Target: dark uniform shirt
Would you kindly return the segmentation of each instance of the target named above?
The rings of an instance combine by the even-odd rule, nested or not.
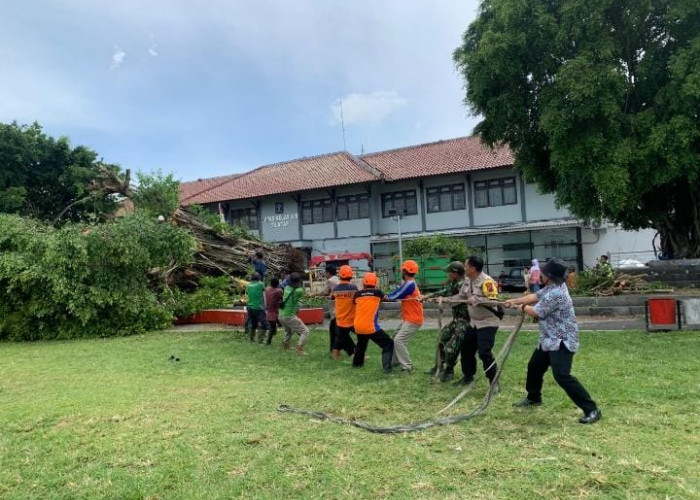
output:
[[[457,280],[453,281],[448,281],[443,288],[432,294],[433,296],[444,297],[452,297],[458,294],[463,284],[463,280]],[[462,320],[469,321],[469,315],[468,308],[466,303],[457,303],[452,305],[452,311],[453,321]]]

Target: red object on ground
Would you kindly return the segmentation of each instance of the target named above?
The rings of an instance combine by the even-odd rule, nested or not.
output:
[[[370,265],[371,265],[373,258],[371,254],[367,253],[342,253],[338,254],[319,255],[311,257],[310,264],[313,268],[322,262],[333,261],[356,260],[361,260],[365,259],[369,261]]]
[[[324,312],[323,308],[311,308],[307,309],[300,309],[296,315],[306,324],[322,324],[324,321]]]
[[[662,326],[675,325],[677,321],[677,301],[672,298],[648,298],[649,322],[649,326]]]
[[[219,309],[214,309],[210,310],[206,310],[187,318],[178,318],[175,320],[175,324],[188,324],[211,323],[216,323],[236,325],[244,325],[247,314],[245,310]]]
[[[213,309],[211,310],[206,310],[187,318],[178,318],[173,322],[178,325],[185,324],[216,323],[241,326],[245,324],[247,314],[245,310],[219,309]],[[323,308],[311,308],[309,309],[299,309],[298,314],[299,318],[306,324],[322,324],[324,321],[324,312]]]

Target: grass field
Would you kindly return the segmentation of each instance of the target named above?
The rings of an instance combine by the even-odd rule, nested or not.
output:
[[[510,404],[522,396],[526,363],[537,334],[522,333],[503,373],[502,390],[484,416],[465,423],[409,434],[375,435],[358,429],[275,411],[280,402],[380,424],[406,423],[430,417],[459,391],[449,384],[439,384],[419,372],[432,364],[435,332],[421,332],[410,346],[418,374],[386,376],[380,372],[378,348],[371,344],[366,368],[353,371],[346,359],[334,363],[327,354],[327,333],[318,330],[310,335],[309,356],[301,358],[279,349],[279,336],[273,348],[245,343],[242,333],[226,332],[162,332],[128,338],[0,345],[0,499],[77,499],[286,498],[321,499],[346,498],[447,499],[514,498],[687,499],[700,497],[700,333],[583,332],[581,352],[575,358],[574,371],[601,406],[605,419],[591,427],[576,423],[580,413],[547,375],[544,391],[545,405],[531,410],[516,410]],[[455,410],[473,409],[487,388],[483,381]],[[171,354],[181,358],[180,362],[168,361]]]

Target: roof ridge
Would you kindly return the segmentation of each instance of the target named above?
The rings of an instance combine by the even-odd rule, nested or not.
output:
[[[397,148],[378,151],[371,153],[367,153],[360,156],[361,158],[374,156],[377,155],[407,150],[412,149],[416,149],[422,147],[435,145],[452,142],[460,140],[469,139],[480,139],[479,135],[472,135],[470,136],[462,136],[449,139],[445,139],[416,145],[406,146],[401,147]]]
[[[359,156],[353,154],[349,152],[346,152],[353,160],[358,166],[376,177],[381,180],[385,180],[386,176],[384,172],[372,166]]]
[[[227,183],[240,177],[245,174],[229,174],[231,175],[220,176],[211,178],[203,179],[199,179],[196,181],[187,181],[193,183],[216,179],[222,179],[221,182],[212,185],[199,191],[190,194],[182,199],[181,202],[186,201],[194,197],[202,194],[213,189],[220,187]],[[180,185],[182,186],[182,182]]]

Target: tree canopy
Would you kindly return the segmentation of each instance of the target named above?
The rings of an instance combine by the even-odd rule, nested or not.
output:
[[[700,2],[691,0],[483,0],[477,18],[464,33],[462,45],[454,51],[454,59],[466,82],[466,104],[483,119],[475,130],[489,144],[507,143],[515,153],[516,165],[528,180],[537,182],[543,192],[555,193],[558,203],[583,219],[607,219],[627,229],[655,228],[660,233],[663,252],[676,257],[700,257]]]
[[[39,124],[23,125],[13,124],[0,124],[0,212],[20,214],[51,221],[60,216],[67,220],[101,219],[116,209],[116,203],[112,198],[99,191],[91,191],[91,185],[100,175],[102,168],[118,173],[119,167],[104,164],[98,160],[97,153],[84,146],[72,147],[67,137],[56,139],[46,135]]]

